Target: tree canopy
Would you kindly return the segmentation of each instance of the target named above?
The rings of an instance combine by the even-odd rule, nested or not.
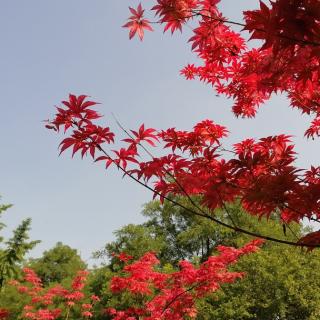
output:
[[[40,258],[36,259],[32,259],[28,264],[29,267],[34,270],[41,280],[44,285],[49,285],[55,283],[62,283],[63,280],[72,279],[78,270],[82,270],[86,268],[86,264],[82,260],[77,251],[68,246],[58,242],[54,247],[49,250],[45,251]]]
[[[153,201],[145,205],[143,212],[146,220],[143,224],[125,226],[115,232],[115,241],[106,244],[105,249],[95,253],[95,256],[108,258],[103,266],[94,268],[86,281],[87,286],[83,289],[84,301],[91,303],[90,296],[99,297],[100,302],[95,302],[92,311],[92,319],[99,320],[107,318],[102,310],[130,310],[134,307],[141,307],[141,303],[147,303],[148,298],[139,299],[128,291],[115,293],[112,289],[117,287],[115,279],[128,276],[124,270],[132,264],[139,268],[146,268],[142,258],[153,251],[159,259],[159,265],[154,271],[169,275],[180,270],[180,260],[191,261],[198,269],[201,264],[217,254],[216,247],[222,244],[239,248],[249,241],[250,237],[190,214],[187,210],[168,202]],[[220,289],[194,301],[198,320],[216,319],[227,320],[235,319],[298,320],[314,320],[318,318],[320,298],[318,291],[320,281],[314,271],[320,267],[320,257],[317,249],[311,252],[268,241],[260,252],[243,257],[229,269],[233,272],[245,272],[245,277],[239,281],[222,285]],[[45,293],[62,284],[68,291],[78,271],[86,267],[75,250],[59,242],[55,247],[44,252],[42,257],[25,262],[39,277]],[[277,214],[271,215],[268,219],[251,216],[244,212],[239,204],[228,205],[228,211],[216,210],[216,217],[227,223],[238,223],[255,231],[280,236],[291,241],[311,231],[300,224],[292,223],[284,227],[279,223]],[[0,307],[10,311],[10,320],[14,320],[21,316],[23,307],[30,304],[30,298],[24,293],[18,295],[15,287],[7,284],[0,294]],[[61,307],[65,298],[59,294],[55,299]],[[80,305],[73,312],[74,317],[81,317]],[[130,280],[125,279],[125,284],[134,283],[138,280],[134,277]],[[179,198],[179,201],[188,205],[188,199]],[[21,282],[23,287],[29,283]]]
[[[221,290],[206,298],[197,300],[198,314],[197,319],[202,320],[210,319],[229,320],[253,319],[306,320],[317,319],[320,311],[319,307],[320,299],[318,292],[320,281],[314,270],[320,267],[320,258],[318,250],[308,253],[297,248],[293,249],[286,245],[269,242],[265,244],[263,250],[254,255],[243,257],[232,269],[236,271],[244,270],[247,274],[242,280],[232,284],[223,285]],[[143,213],[147,219],[145,223],[138,225],[128,225],[115,232],[116,240],[106,245],[104,250],[99,252],[100,256],[106,255],[112,260],[105,266],[117,273],[119,269],[119,260],[115,257],[121,252],[125,252],[137,258],[152,250],[156,252],[163,267],[169,271],[177,268],[179,260],[186,259],[199,263],[215,253],[216,246],[222,243],[227,245],[239,247],[248,241],[249,237],[194,216],[183,209],[166,201],[162,205],[158,200],[145,205]],[[291,224],[284,229],[277,220],[277,215],[273,215],[268,219],[258,219],[245,213],[238,204],[228,208],[232,214],[232,218],[221,211],[215,212],[219,218],[227,223],[234,221],[257,232],[279,236],[285,235],[286,239],[293,240],[311,231],[301,225]],[[116,305],[117,297],[110,296],[110,301]],[[110,280],[113,272],[106,271]],[[133,301],[125,300],[128,305]]]

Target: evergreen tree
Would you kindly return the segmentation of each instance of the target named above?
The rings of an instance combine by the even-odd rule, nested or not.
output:
[[[0,245],[2,241],[4,245],[0,246],[0,289],[2,289],[6,280],[11,278],[15,276],[19,270],[20,265],[24,260],[26,253],[30,251],[40,241],[28,241],[29,237],[28,233],[30,229],[31,221],[30,217],[22,221],[20,225],[13,231],[13,237],[5,241],[2,236],[0,239]],[[10,205],[0,205],[0,215],[12,206]],[[0,231],[6,226],[2,223],[0,223]]]

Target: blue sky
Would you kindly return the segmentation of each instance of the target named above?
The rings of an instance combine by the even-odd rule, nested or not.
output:
[[[41,0],[19,1],[12,0],[0,2],[0,34],[1,44],[0,59],[1,111],[0,142],[1,147],[0,174],[2,202],[15,204],[3,218],[8,227],[5,235],[25,217],[33,218],[31,238],[43,241],[34,251],[32,255],[37,256],[60,241],[78,249],[84,259],[88,259],[92,251],[100,249],[106,242],[113,239],[112,232],[125,224],[143,222],[140,213],[142,204],[150,200],[152,195],[130,180],[121,178],[121,174],[114,169],[107,171],[90,160],[71,159],[69,152],[58,157],[59,137],[44,129],[42,121],[53,115],[55,106],[70,93],[88,94],[101,103],[100,112],[105,115],[104,122],[118,133],[111,112],[128,128],[137,128],[143,122],[148,126],[158,128],[176,127],[189,130],[196,122],[208,118],[228,127],[231,133],[227,143],[232,144],[246,137],[260,137],[282,133],[293,134],[299,154],[298,165],[305,167],[316,163],[315,157],[319,148],[319,141],[308,141],[302,137],[310,119],[290,109],[284,97],[275,97],[262,108],[255,120],[235,119],[230,110],[232,101],[216,97],[211,88],[196,81],[187,81],[179,76],[179,71],[185,64],[196,61],[186,40],[191,36],[189,28],[184,35],[163,34],[160,30],[146,35],[144,43],[137,40],[129,41],[127,31],[121,28],[129,14],[126,7],[138,5],[139,1],[117,0],[98,1],[70,0],[45,1]],[[223,0],[222,7],[227,17],[240,21],[242,10],[258,5],[256,0]],[[144,1],[147,8],[151,2]]]

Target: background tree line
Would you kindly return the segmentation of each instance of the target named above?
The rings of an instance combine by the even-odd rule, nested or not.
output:
[[[153,201],[145,205],[143,212],[146,221],[141,224],[129,224],[116,231],[114,241],[106,244],[103,250],[94,252],[93,256],[104,261],[101,265],[89,268],[75,249],[58,242],[55,247],[44,252],[41,257],[34,259],[25,259],[26,253],[36,245],[37,241],[29,241],[28,234],[31,220],[24,220],[9,240],[1,239],[0,262],[1,277],[0,308],[9,311],[8,319],[20,319],[22,310],[27,301],[26,297],[17,293],[17,289],[10,284],[10,280],[21,278],[22,266],[27,266],[34,270],[41,279],[45,287],[49,288],[58,283],[68,286],[78,270],[89,269],[90,273],[86,289],[87,294],[100,296],[101,300],[97,306],[93,319],[109,319],[103,310],[107,307],[132,306],[133,302],[129,295],[115,295],[111,293],[109,286],[112,277],[121,273],[124,264],[116,257],[121,253],[125,253],[137,259],[147,252],[155,252],[160,260],[162,269],[170,272],[178,269],[178,260],[188,260],[198,264],[215,254],[215,246],[222,244],[229,246],[240,247],[249,240],[248,236],[233,231],[191,215],[183,209],[166,202]],[[288,320],[319,319],[320,313],[320,280],[314,271],[320,268],[320,256],[318,250],[307,253],[299,249],[276,243],[267,242],[261,251],[251,256],[244,256],[232,269],[246,271],[246,277],[236,283],[222,286],[220,290],[206,298],[197,300],[198,313],[197,320],[211,319],[243,319]],[[268,219],[258,219],[243,212],[238,204],[229,205],[227,212],[219,209],[214,214],[223,221],[245,226],[258,233],[286,236],[288,240],[295,240],[310,231],[298,224],[281,226],[275,215]],[[11,206],[1,205],[1,213],[5,212]],[[184,201],[187,207],[189,203],[182,198],[178,201]],[[6,227],[1,223],[1,228]]]

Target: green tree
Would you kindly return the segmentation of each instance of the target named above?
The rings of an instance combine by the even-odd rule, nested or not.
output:
[[[78,271],[86,268],[86,264],[81,259],[76,250],[59,242],[52,248],[44,252],[40,258],[25,261],[23,265],[32,268],[38,275],[42,279],[44,287],[47,288],[53,286],[57,283],[59,283],[68,287]],[[9,310],[10,315],[9,319],[14,320],[18,319],[22,312],[24,306],[28,304],[29,298],[27,295],[19,294],[18,296],[16,288],[10,285],[5,285],[0,293],[0,307]],[[94,291],[88,288],[86,293],[90,297],[90,292],[94,293]],[[93,274],[90,279],[94,279]],[[103,282],[101,278],[99,282]],[[99,279],[95,279],[96,282]]]
[[[84,269],[86,269],[86,265],[78,254],[77,250],[70,247],[60,242],[58,242],[52,249],[45,251],[41,257],[37,259],[31,259],[29,263],[29,267],[33,269],[41,279],[45,286],[49,285],[53,283],[60,283],[69,279],[73,278],[77,271]]]
[[[155,251],[163,264],[169,263],[176,266],[180,260],[193,260],[204,261],[213,253],[216,246],[221,244],[228,245],[238,245],[236,240],[240,237],[242,240],[243,236],[232,230],[224,228],[212,222],[191,214],[186,210],[167,201],[162,204],[158,201],[153,201],[146,204],[142,213],[146,218],[146,222],[139,225],[130,224],[114,232],[116,240],[107,244],[103,250],[95,253],[95,257],[108,257],[112,263],[114,254],[125,252],[131,255],[135,258],[139,258],[145,253],[149,251]],[[252,227],[251,218],[245,216],[238,205],[228,207],[228,212],[221,210],[217,210],[214,215],[221,220],[229,223],[232,214],[233,223],[245,223]],[[178,200],[186,207],[190,206],[188,199],[182,198]],[[282,233],[282,228],[277,227]],[[271,234],[270,230],[265,234]]]
[[[22,221],[20,225],[13,231],[13,237],[5,241],[3,237],[0,237],[0,244],[3,243],[0,247],[0,289],[2,289],[4,285],[6,280],[12,278],[17,274],[26,254],[32,249],[33,249],[35,245],[39,243],[39,241],[29,241],[29,233],[31,222],[29,218]],[[13,205],[0,205],[0,216],[8,209]],[[0,223],[0,232],[5,226],[6,224]]]
[[[300,250],[286,247],[282,245],[272,245],[267,247],[252,258],[244,256],[234,268],[234,270],[246,270],[246,277],[242,280],[236,283],[225,286],[218,292],[207,299],[199,302],[200,312],[199,319],[203,320],[208,319],[229,319],[240,320],[245,319],[284,320],[314,320],[319,319],[320,313],[320,296],[319,292],[320,280],[314,271],[320,268],[320,254],[316,251],[308,254],[300,252]]]

